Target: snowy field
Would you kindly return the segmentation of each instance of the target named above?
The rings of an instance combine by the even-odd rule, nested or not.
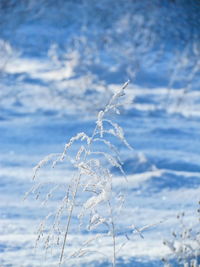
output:
[[[133,149],[129,149],[115,138],[109,139],[118,149],[126,177],[114,166],[103,159],[102,163],[112,175],[112,196],[125,197],[121,210],[115,209],[122,204],[113,199],[116,237],[116,266],[151,267],[164,266],[163,259],[172,262],[173,266],[183,266],[182,262],[178,265],[175,256],[184,255],[195,259],[200,253],[199,227],[200,175],[200,90],[200,45],[199,22],[200,6],[199,1],[153,1],[149,5],[147,0],[141,1],[91,1],[58,1],[57,5],[51,1],[1,1],[0,2],[0,155],[0,267],[51,267],[58,266],[64,236],[61,234],[61,243],[54,245],[53,235],[49,237],[50,228],[53,224],[53,216],[48,214],[55,213],[66,194],[70,181],[77,171],[68,163],[67,158],[53,169],[50,163],[41,168],[33,182],[34,168],[45,156],[53,153],[62,154],[66,143],[79,132],[83,132],[91,136],[99,113],[128,79],[130,81],[121,100],[120,115],[108,114],[110,119],[116,122],[123,128],[126,139]],[[77,216],[89,195],[80,193],[76,200],[75,211],[72,218],[61,266],[112,266],[113,241],[104,224],[91,230],[84,226],[90,217],[89,211],[80,226]],[[43,238],[36,244],[38,237],[38,229],[47,216]],[[103,152],[108,152],[105,144],[98,142],[93,149]],[[60,222],[61,232],[66,228],[67,218],[64,212]],[[81,145],[79,141],[72,145],[71,154],[76,153]],[[44,184],[41,188],[37,187],[24,199],[25,195],[34,185]],[[190,248],[184,254],[177,247],[183,248],[185,244],[190,244]],[[98,212],[106,214],[103,200]],[[178,233],[185,233],[191,228],[190,236],[179,236]],[[46,199],[49,189],[53,195]],[[177,249],[173,254],[170,245]]]

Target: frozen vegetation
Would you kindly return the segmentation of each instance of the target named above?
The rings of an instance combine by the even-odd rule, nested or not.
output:
[[[0,0],[0,178],[0,266],[8,267],[107,266],[155,267],[168,266],[198,267],[200,263],[200,204],[200,144],[199,140],[200,128],[200,87],[200,0],[155,0],[151,1],[109,0],[53,0]]]

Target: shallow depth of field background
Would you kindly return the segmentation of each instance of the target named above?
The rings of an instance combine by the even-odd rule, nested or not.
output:
[[[32,168],[45,156],[50,153],[60,153],[69,138],[79,132],[92,133],[97,114],[105,105],[116,90],[129,79],[130,83],[127,89],[120,115],[117,120],[124,129],[127,139],[135,151],[130,151],[118,145],[129,181],[128,187],[116,169],[111,170],[116,178],[116,190],[121,190],[126,193],[127,197],[123,218],[119,218],[120,232],[124,231],[125,223],[134,224],[141,228],[147,224],[161,223],[144,231],[144,240],[136,233],[119,252],[118,266],[162,266],[161,258],[170,256],[170,250],[162,244],[164,239],[171,239],[173,231],[179,229],[180,223],[175,216],[184,210],[187,225],[194,228],[198,226],[197,210],[200,188],[200,21],[200,0],[194,0],[65,0],[53,1],[49,0],[0,0],[0,267],[23,267],[56,266],[59,251],[45,255],[45,249],[34,250],[37,228],[40,222],[59,203],[59,195],[46,206],[41,206],[39,201],[29,198],[23,203],[24,194],[32,187]],[[93,254],[82,258],[69,260],[64,266],[110,266],[109,260],[97,254]],[[57,183],[64,183],[71,170],[66,165],[52,171],[50,167],[43,170],[40,175],[45,182],[52,178]],[[79,232],[75,223],[70,232],[71,237],[70,252],[76,249],[82,241],[87,238],[88,232]],[[111,245],[109,241],[100,247],[107,252]]]

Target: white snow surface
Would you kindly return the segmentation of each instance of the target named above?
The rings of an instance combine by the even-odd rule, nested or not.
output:
[[[0,15],[2,19],[0,35],[0,215],[0,267],[58,267],[61,250],[60,246],[54,246],[46,252],[43,242],[39,242],[36,249],[37,230],[40,224],[49,213],[55,212],[63,198],[68,183],[74,174],[74,170],[67,160],[53,168],[49,165],[43,167],[37,174],[35,182],[45,184],[40,195],[42,200],[35,199],[36,195],[31,194],[24,200],[25,195],[33,186],[33,169],[40,160],[52,153],[62,153],[67,142],[80,131],[91,135],[94,128],[97,114],[108,102],[111,96],[129,79],[131,79],[119,108],[121,114],[116,116],[111,115],[111,119],[116,120],[124,130],[126,138],[133,148],[133,152],[114,139],[110,140],[116,145],[120,153],[126,179],[117,168],[110,167],[114,192],[126,196],[120,215],[116,210],[117,246],[117,266],[155,267],[163,266],[162,259],[174,257],[163,241],[173,239],[172,232],[179,232],[182,226],[176,215],[185,212],[184,220],[187,227],[199,229],[199,217],[197,213],[200,188],[200,149],[199,136],[200,132],[199,49],[198,29],[199,21],[197,2],[188,6],[187,1],[163,1],[162,10],[156,1],[152,1],[151,12],[147,12],[147,1],[97,1],[58,1],[57,5],[49,1],[42,0],[37,3],[31,0],[26,3],[14,1],[0,4]],[[92,231],[79,227],[76,214],[72,220],[62,266],[111,266],[112,238],[105,234],[104,228]],[[53,197],[46,202],[45,197],[46,190],[58,186]],[[81,195],[78,201],[89,208],[93,205],[94,197],[88,201]],[[94,199],[102,203],[110,196],[107,190]],[[89,244],[86,251],[83,243],[93,238],[97,239]],[[80,143],[73,144],[71,153],[74,154]],[[96,147],[101,151],[106,149],[103,144],[97,143]],[[72,257],[77,251],[82,257]],[[186,6],[188,11],[188,17],[183,13]],[[163,19],[161,24],[157,23],[161,15]],[[48,237],[49,224],[44,236]],[[193,25],[194,38],[190,37]],[[67,225],[63,218],[62,225]],[[144,229],[140,233],[136,229]],[[100,233],[100,238],[95,237]]]

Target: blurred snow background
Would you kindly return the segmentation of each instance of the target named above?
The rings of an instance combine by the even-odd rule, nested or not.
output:
[[[170,252],[162,243],[163,239],[170,236],[173,229],[177,228],[179,224],[176,218],[177,213],[184,210],[187,216],[189,226],[196,223],[196,209],[199,198],[200,172],[199,140],[200,98],[199,86],[200,82],[200,0],[155,0],[151,1],[111,0],[60,0],[56,1],[46,0],[0,0],[0,6],[0,181],[0,266],[33,266],[56,266],[57,257],[48,255],[46,260],[42,249],[35,254],[33,249],[37,226],[51,208],[56,207],[56,201],[50,202],[48,208],[40,207],[39,203],[30,199],[23,203],[23,196],[31,187],[32,168],[44,156],[53,152],[61,152],[64,145],[71,136],[81,131],[91,132],[96,114],[107,102],[111,96],[126,80],[130,79],[119,123],[123,126],[127,139],[135,149],[134,153],[127,150],[121,150],[125,169],[130,181],[128,187],[123,184],[123,178],[114,170],[116,177],[116,190],[123,189],[128,193],[127,205],[123,219],[120,223],[123,230],[124,221],[140,226],[165,220],[162,224],[148,230],[143,241],[137,234],[119,254],[119,266],[162,266],[161,259]],[[77,261],[73,259],[65,266],[109,266],[109,261],[95,255],[86,257]],[[62,169],[57,171],[45,170],[42,178],[48,180],[51,175],[59,183],[63,183],[63,178],[70,170]],[[74,249],[85,237],[85,233],[76,234],[69,251]],[[106,253],[110,249],[109,240],[101,246]]]

